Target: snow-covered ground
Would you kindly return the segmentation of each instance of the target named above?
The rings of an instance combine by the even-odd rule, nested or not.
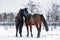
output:
[[[31,38],[29,34],[29,37],[27,37],[26,36],[27,32],[26,31],[26,27],[24,25],[22,35],[24,36],[20,37],[19,38],[19,34],[18,32],[18,37],[15,37],[15,32],[16,34],[15,27],[16,26],[11,26],[11,27],[7,29],[9,30],[4,30],[6,29],[1,26],[0,27],[0,40],[60,40],[60,27],[56,26],[58,27],[52,31],[51,32],[51,27],[49,27],[49,31],[47,33],[44,28],[43,30],[43,26],[42,28],[40,38],[36,38],[37,34],[37,31],[35,26],[33,26],[32,30],[33,28],[32,32],[33,30],[33,38],[32,36]],[[12,27],[14,28],[11,28]],[[29,33],[30,34],[30,31]]]

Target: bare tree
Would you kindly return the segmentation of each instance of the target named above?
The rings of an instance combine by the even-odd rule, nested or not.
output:
[[[56,22],[59,20],[59,16],[57,15],[60,11],[58,10],[60,7],[59,4],[54,4],[52,5],[52,10],[50,10],[48,11],[48,15],[47,18],[48,18],[49,15],[49,18],[52,23],[52,25],[54,25],[55,26],[54,29],[55,29],[57,24]],[[48,19],[47,19],[48,20]]]
[[[60,6],[57,4],[53,4],[52,6],[52,10],[49,10],[47,15],[50,16],[51,21],[54,22],[52,21],[58,21],[59,18],[58,15],[55,14],[59,13],[59,10],[58,10]],[[58,19],[57,18],[58,16]],[[51,20],[51,18],[52,18],[52,19]],[[56,20],[56,19],[57,19],[57,20]]]
[[[33,1],[29,0],[28,4],[26,5],[30,12],[31,13],[39,13],[40,12],[39,7],[40,7],[39,3],[34,3]]]

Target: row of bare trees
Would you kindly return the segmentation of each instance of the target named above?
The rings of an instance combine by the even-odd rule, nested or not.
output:
[[[60,6],[60,5],[55,3],[52,3],[51,8],[52,6],[51,10],[49,7],[47,12],[47,10],[43,8],[45,10],[46,14],[46,20],[52,22],[60,21],[60,17],[59,19],[60,15],[60,8],[59,10]],[[28,4],[25,6],[28,8],[29,12],[33,14],[34,13],[41,13],[41,8],[40,10],[41,6],[40,3],[35,3],[31,0],[29,0]]]
[[[0,13],[0,22],[13,22],[14,20],[14,15],[11,11],[11,13],[5,13],[7,12],[3,13]]]
[[[54,22],[60,21],[60,8],[59,10],[60,6],[59,4],[53,4],[52,6],[52,10],[49,10],[47,16],[47,21]]]

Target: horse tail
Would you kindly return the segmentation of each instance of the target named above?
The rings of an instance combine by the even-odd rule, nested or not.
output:
[[[43,15],[40,15],[43,23],[45,27],[45,30],[48,31],[49,30],[48,27],[47,23]]]

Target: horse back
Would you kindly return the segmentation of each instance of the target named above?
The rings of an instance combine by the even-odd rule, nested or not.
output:
[[[26,25],[32,25],[37,24],[41,24],[41,18],[39,14],[33,14],[35,15],[31,15],[29,19],[25,18],[25,21]]]
[[[42,24],[42,22],[40,14],[34,14],[33,16],[35,20],[34,19],[35,23],[40,24]]]

